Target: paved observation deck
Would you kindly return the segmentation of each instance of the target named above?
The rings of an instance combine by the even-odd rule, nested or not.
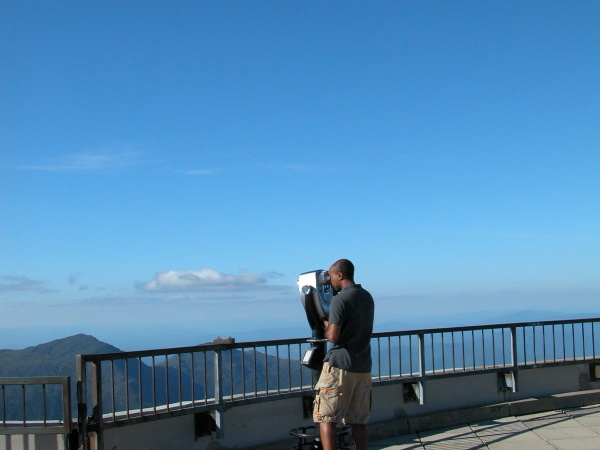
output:
[[[600,449],[600,404],[585,407],[564,409],[532,414],[500,418],[399,436],[372,442],[368,445],[370,450],[465,450],[476,449],[513,450],[518,449],[537,450],[548,449],[573,450]]]

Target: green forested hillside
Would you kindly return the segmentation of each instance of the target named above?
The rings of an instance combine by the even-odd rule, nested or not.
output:
[[[89,335],[79,334],[73,336],[30,347],[20,350],[0,350],[0,377],[35,376],[69,376],[74,377],[76,372],[75,363],[76,354],[93,354],[113,352],[122,352],[117,348],[100,341]]]
[[[0,350],[0,377],[28,377],[71,376],[71,394],[76,393],[76,354],[91,354],[121,352],[118,348],[102,342],[91,336],[83,334],[73,336],[18,350]],[[0,420],[22,420],[23,416],[22,399],[22,390],[14,386],[7,386],[0,395],[0,403],[5,407],[0,409]],[[27,420],[33,420],[43,418],[41,388],[37,386],[27,386],[26,391]],[[49,419],[62,418],[62,407],[59,389],[55,386],[48,386],[46,394],[46,417]],[[76,398],[72,395],[71,409],[75,411]],[[1,417],[5,411],[6,417]]]

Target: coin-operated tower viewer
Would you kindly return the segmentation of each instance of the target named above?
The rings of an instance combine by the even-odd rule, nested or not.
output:
[[[326,346],[325,331],[323,321],[328,319],[330,310],[330,304],[335,292],[330,282],[329,274],[324,270],[316,270],[300,274],[297,282],[302,303],[306,312],[307,318],[312,331],[312,337],[307,341],[311,343],[311,347],[306,352],[303,358],[302,364],[320,373],[325,355]]]

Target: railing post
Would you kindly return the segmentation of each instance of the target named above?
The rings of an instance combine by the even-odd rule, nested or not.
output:
[[[94,424],[94,429],[96,436],[95,443],[95,450],[104,450],[103,427],[102,381],[102,360],[94,360],[92,363],[92,413]]]
[[[424,404],[424,392],[426,376],[426,367],[425,348],[425,344],[424,333],[418,333],[419,349],[419,362],[420,380],[416,383],[413,384],[413,389],[419,400],[419,404],[422,405]]]
[[[517,331],[516,326],[510,326],[511,342],[511,349],[512,371],[512,384],[511,388],[512,392],[518,392],[518,382],[517,378],[518,378],[517,374],[518,368],[518,354]]]
[[[213,340],[213,344],[215,344],[214,353],[214,387],[216,408],[215,411],[216,437],[219,438],[224,438],[223,395],[223,378],[222,355],[222,345],[233,343],[235,339],[229,338],[217,338]],[[230,383],[234,382],[230,379]]]
[[[87,383],[86,362],[80,354],[76,356],[77,396],[77,415],[79,438],[79,442],[83,450],[89,450],[89,444],[87,426]]]
[[[216,406],[215,415],[215,420],[217,431],[217,437],[223,437],[222,425],[222,391],[223,387],[222,376],[222,356],[220,348],[216,347],[214,350],[214,393]]]
[[[65,431],[68,435],[72,430],[72,422],[71,399],[71,377],[67,377],[62,386],[62,406],[64,426]]]

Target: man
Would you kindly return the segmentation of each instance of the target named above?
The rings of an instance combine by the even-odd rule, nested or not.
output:
[[[354,282],[354,266],[348,259],[341,259],[330,265],[329,274],[333,289],[338,292],[331,301],[329,318],[324,322],[325,336],[333,345],[325,356],[323,368],[318,382],[313,417],[319,428],[321,441],[324,450],[336,450],[336,423],[341,421],[352,426],[352,434],[356,450],[367,450],[367,430],[366,425],[370,414],[371,392],[371,355],[370,342],[373,328],[374,310],[374,302],[370,293]]]

